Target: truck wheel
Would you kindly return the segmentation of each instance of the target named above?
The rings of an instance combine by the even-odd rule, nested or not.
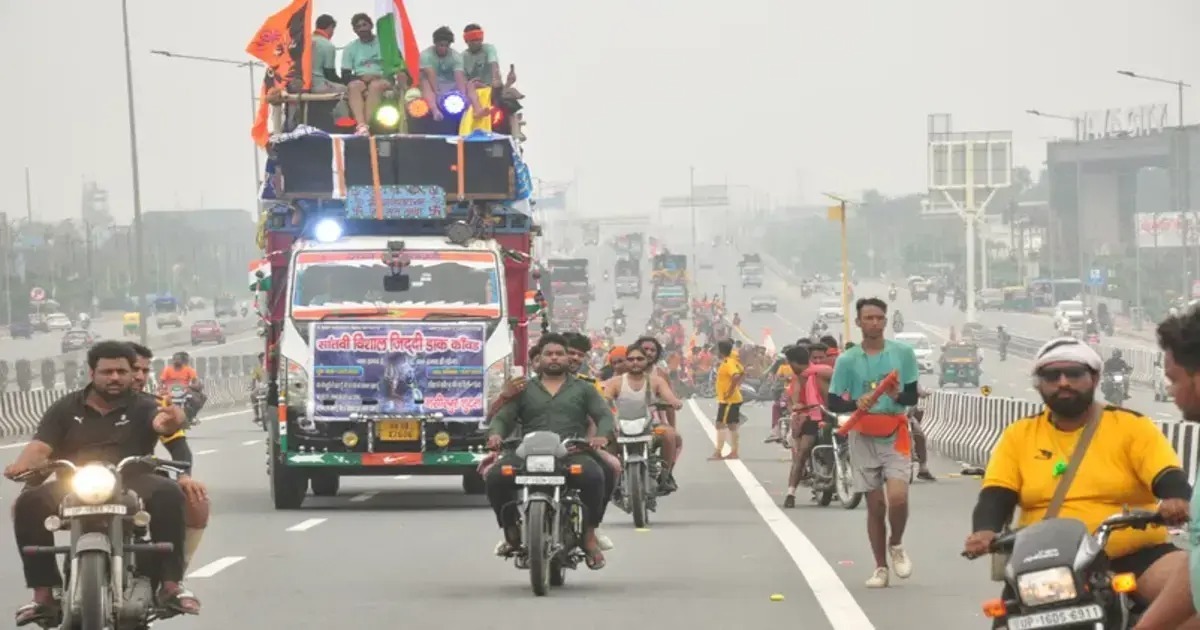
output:
[[[271,496],[276,510],[293,510],[298,509],[302,506],[308,487],[308,478],[302,473],[283,464],[283,456],[276,439],[273,435],[269,440],[268,471],[271,483]]]
[[[315,496],[326,497],[332,497],[337,495],[340,488],[340,476],[329,473],[315,473],[311,478],[310,483],[312,491]]]
[[[462,476],[462,487],[464,492],[469,495],[483,495],[486,491],[486,486],[485,481],[481,475],[476,471],[472,471]]]

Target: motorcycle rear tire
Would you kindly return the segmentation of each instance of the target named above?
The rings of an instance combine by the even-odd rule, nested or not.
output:
[[[635,527],[640,529],[646,527],[649,522],[648,500],[646,482],[646,469],[644,464],[636,463],[631,465],[624,475],[628,482],[628,498],[631,512],[633,516]]]
[[[528,505],[525,524],[527,538],[526,545],[528,556],[531,588],[536,596],[546,596],[549,591],[553,560],[550,556],[550,545],[553,538],[550,530],[552,529],[546,503],[538,500]]]
[[[103,630],[111,626],[109,611],[111,610],[112,602],[109,590],[109,572],[108,555],[100,552],[86,552],[79,556],[78,594],[80,599],[78,626],[81,630]]]

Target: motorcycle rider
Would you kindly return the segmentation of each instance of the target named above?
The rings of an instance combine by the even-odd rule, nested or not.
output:
[[[905,323],[901,312],[897,310],[892,318],[893,322],[893,328],[894,332],[899,333],[903,332]],[[894,299],[894,295],[893,296],[889,299]]]
[[[1090,308],[1086,313],[1085,335],[1091,336],[1092,335],[1099,335],[1099,326],[1095,314]]]
[[[617,418],[621,420],[633,420],[652,416],[651,404],[660,400],[679,410],[684,406],[671,389],[667,381],[654,373],[647,362],[647,356],[643,348],[637,345],[632,345],[626,348],[627,372],[603,383],[604,397],[613,402],[617,411]],[[673,470],[677,457],[675,427],[661,424],[663,432],[659,441],[665,465],[665,473],[659,480],[658,494],[668,494],[678,488],[673,476]]]
[[[1083,427],[1089,422],[1100,422],[1083,459],[1104,465],[1080,465],[1062,508],[1063,516],[1081,521],[1090,533],[1105,519],[1121,509],[1157,511],[1168,525],[1177,525],[1189,520],[1190,482],[1169,440],[1150,419],[1132,410],[1103,405],[1094,399],[1102,368],[1100,356],[1086,344],[1068,336],[1048,341],[1035,355],[1033,373],[1037,389],[1047,407],[1038,414],[1013,422],[1004,430],[989,461],[972,519],[974,532],[965,540],[964,553],[972,558],[987,553],[996,536],[1010,521],[1017,506],[1021,508],[1018,526],[1030,525],[1043,518]],[[1156,601],[1171,575],[1187,570],[1187,553],[1171,544],[1165,527],[1113,531],[1105,550],[1112,573],[1134,573],[1138,585],[1135,597],[1143,603]]]
[[[172,386],[182,386],[190,390],[192,395],[185,409],[189,421],[196,425],[195,418],[203,405],[202,383],[195,369],[189,365],[189,355],[185,352],[180,351],[173,355],[171,364],[164,367],[159,377],[159,387],[164,390],[169,391]]]
[[[1120,349],[1114,349],[1111,353],[1109,359],[1104,362],[1103,369],[1104,373],[1128,373],[1132,368],[1123,358],[1122,353]]]
[[[488,448],[497,451],[505,438],[516,433],[524,435],[534,431],[551,431],[563,437],[586,437],[589,432],[589,418],[595,418],[597,432],[590,440],[593,449],[605,449],[615,428],[612,414],[607,403],[594,387],[569,374],[566,339],[554,332],[541,337],[540,376],[534,379],[515,397],[504,405],[492,419],[489,427]],[[567,464],[582,466],[581,474],[568,476],[569,482],[579,489],[584,508],[584,536],[581,546],[587,556],[586,565],[595,571],[604,567],[605,559],[596,536],[596,529],[602,522],[608,498],[605,466],[594,452],[577,452],[567,456]],[[518,496],[513,478],[501,475],[502,464],[520,464],[514,454],[505,452],[488,471],[486,477],[487,495],[506,539],[497,552],[507,554],[521,545],[521,533],[512,508]]]
[[[5,477],[15,479],[53,458],[70,460],[79,465],[98,460],[116,464],[124,457],[152,451],[157,440],[182,428],[177,415],[159,408],[155,402],[132,393],[133,367],[137,355],[124,341],[100,341],[87,352],[91,380],[83,389],[65,394],[44,413],[35,434],[13,463],[4,468]],[[199,614],[199,600],[182,588],[185,497],[177,483],[155,474],[128,474],[124,486],[136,492],[145,502],[145,509],[152,515],[150,534],[154,541],[174,544],[174,551],[156,555],[140,569],[161,584],[157,603],[180,613]],[[46,518],[57,513],[63,498],[69,490],[67,483],[61,479],[22,491],[13,504],[14,532],[18,547],[54,545],[54,535],[43,526]],[[17,610],[16,626],[48,622],[56,625],[61,613],[61,603],[55,599],[54,591],[63,583],[54,555],[20,555],[27,586],[34,590],[33,601]]]
[[[890,284],[888,293],[888,297],[889,301],[894,301],[897,296],[897,288],[894,282]]]
[[[264,420],[262,416],[262,410],[258,402],[258,397],[266,394],[260,394],[260,389],[264,390],[268,385],[265,370],[265,353],[260,352],[257,356],[258,362],[252,370],[251,375],[250,391],[251,395],[251,407],[253,411],[253,421],[257,424],[262,424]]]
[[[184,565],[185,570],[189,566],[209,521],[210,505],[205,485],[193,479],[194,468],[179,475],[177,481],[186,498],[185,510]],[[146,385],[150,375],[153,353],[149,348],[137,343],[129,342],[137,356],[133,368],[133,390],[159,404],[159,399],[147,391]],[[173,461],[194,462],[193,456],[183,428],[171,435],[159,437],[161,441]],[[177,406],[171,405],[168,397],[161,402],[164,410],[172,414],[174,419],[182,425],[186,418],[185,412]]]

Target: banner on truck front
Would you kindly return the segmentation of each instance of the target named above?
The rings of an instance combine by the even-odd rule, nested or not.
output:
[[[484,415],[486,325],[482,323],[420,322],[316,322],[311,325],[310,338],[313,350],[313,369],[310,391],[314,420],[345,419],[350,413],[401,418],[440,413],[449,421],[483,421]]]

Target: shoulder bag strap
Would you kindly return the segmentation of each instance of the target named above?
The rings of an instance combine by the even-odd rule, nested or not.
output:
[[[1098,428],[1100,416],[1104,410],[1100,409],[1099,411],[1091,411],[1091,416],[1086,424],[1073,452],[1067,469],[1057,485],[1044,519],[1056,518],[1062,507],[1071,486],[1079,469],[1082,460],[1085,456],[1089,445]]]

